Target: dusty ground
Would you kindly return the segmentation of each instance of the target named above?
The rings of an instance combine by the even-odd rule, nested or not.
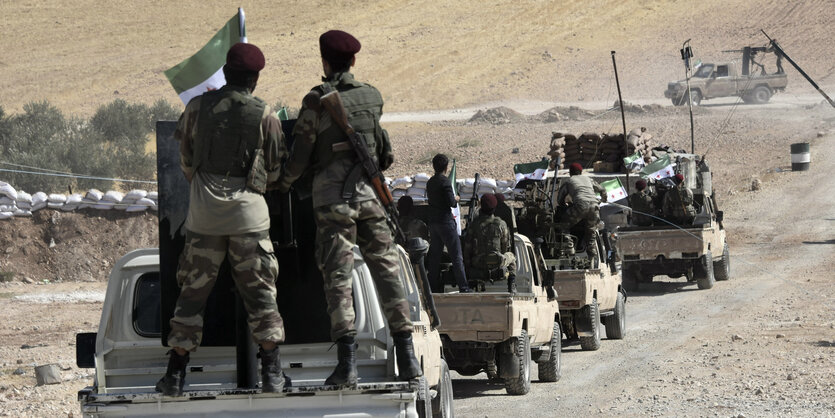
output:
[[[681,76],[678,48],[689,37],[699,59],[731,59],[720,50],[764,43],[760,27],[779,39],[788,52],[830,93],[835,85],[835,69],[824,48],[835,43],[833,1],[735,1],[608,0],[547,2],[467,1],[445,3],[352,1],[330,13],[324,1],[277,7],[275,2],[256,0],[241,3],[247,13],[249,40],[265,49],[268,62],[257,93],[269,102],[298,103],[308,88],[318,82],[317,34],[335,26],[355,33],[363,42],[356,73],[382,90],[397,159],[388,176],[429,171],[428,159],[438,150],[458,158],[460,176],[512,177],[512,163],[538,160],[545,152],[551,132],[619,132],[618,112],[604,112],[616,97],[609,50],[616,50],[625,99],[640,103],[667,103],[661,96],[667,81]],[[696,109],[697,153],[707,153],[729,232],[733,278],[706,292],[669,280],[629,296],[627,336],[623,341],[604,341],[600,352],[580,352],[577,347],[565,347],[562,380],[555,384],[535,384],[526,398],[511,397],[479,376],[454,380],[458,416],[554,415],[835,416],[835,319],[832,274],[835,264],[833,179],[835,140],[835,115],[788,64],[790,88],[766,106],[735,106],[733,100],[710,102]],[[0,416],[65,416],[78,413],[75,392],[91,382],[90,371],[74,367],[74,334],[97,329],[108,267],[129,249],[156,245],[155,216],[60,214],[44,211],[34,218],[0,222],[0,272],[16,272],[12,283],[0,283]],[[16,113],[29,101],[48,99],[66,112],[87,116],[114,98],[151,103],[159,98],[178,101],[161,72],[196,51],[236,10],[195,1],[112,2],[36,0],[0,3],[0,35],[6,41],[0,61],[0,107]],[[648,112],[627,114],[628,129],[645,126],[658,142],[689,150],[686,110],[665,106]],[[523,117],[509,124],[468,123],[471,112],[502,105],[531,116],[552,107],[575,105],[593,111],[591,116],[547,124]],[[789,143],[812,142],[812,171],[789,173]],[[33,368],[55,362],[63,367],[63,384],[36,387]],[[754,177],[763,181],[760,192],[749,191]]]

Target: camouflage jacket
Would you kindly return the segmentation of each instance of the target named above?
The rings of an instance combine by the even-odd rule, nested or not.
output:
[[[652,225],[654,219],[644,214],[647,214],[657,216],[657,210],[654,201],[653,196],[645,190],[633,193],[629,198],[629,204],[634,211],[632,216],[634,224],[645,226]]]
[[[572,203],[586,202],[589,203],[598,203],[597,196],[605,190],[600,185],[589,177],[581,174],[582,175],[573,175],[566,179],[562,179],[560,183],[557,201],[560,206],[564,206],[568,203],[566,198],[570,197]]]
[[[485,257],[491,254],[502,254],[512,251],[511,247],[510,234],[506,223],[498,217],[492,214],[489,215],[481,213],[467,229],[465,244],[464,257],[465,264],[469,266],[483,265]]]
[[[694,205],[694,200],[692,191],[681,184],[666,192],[663,202],[663,213],[665,217],[682,218],[693,217],[696,213]]]
[[[353,151],[349,148],[336,151],[329,145],[347,140],[346,136],[332,120],[329,113],[323,109],[318,112],[303,103],[293,133],[294,142],[286,165],[279,181],[279,189],[286,189],[308,170],[312,170],[313,178],[312,193],[314,207],[346,202],[361,202],[377,198],[365,175],[359,178],[353,190],[353,195],[349,200],[342,197],[345,180],[357,164]],[[340,93],[351,124],[364,138],[372,155],[379,159],[384,155],[391,156],[391,149],[387,134],[379,125],[379,120],[382,114],[383,102],[382,97],[378,90],[372,86],[355,80],[352,73],[337,73],[323,82],[328,83]],[[312,89],[322,94],[323,90],[321,85]]]

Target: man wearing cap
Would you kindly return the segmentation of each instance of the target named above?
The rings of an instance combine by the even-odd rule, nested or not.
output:
[[[275,281],[278,273],[278,265],[269,235],[270,221],[267,205],[263,195],[267,185],[278,178],[281,161],[287,154],[280,122],[266,103],[252,95],[265,62],[262,52],[253,44],[237,43],[230,48],[223,69],[227,84],[216,91],[209,91],[191,100],[180,118],[174,136],[180,141],[181,167],[190,185],[190,201],[185,226],[185,245],[179,261],[177,280],[181,288],[174,315],[170,320],[171,331],[168,336],[169,362],[165,376],[157,383],[156,390],[168,396],[181,396],[190,352],[196,350],[202,339],[203,316],[208,296],[214,286],[221,263],[228,256],[234,281],[248,313],[248,322],[254,339],[260,346],[262,388],[264,392],[281,392],[287,382],[280,366],[278,344],[284,341],[283,321],[277,309]]]
[[[570,177],[560,182],[557,200],[559,207],[564,208],[560,222],[566,232],[582,221],[585,228],[583,240],[583,246],[586,250],[587,256],[591,259],[598,256],[595,240],[596,232],[600,222],[598,196],[604,193],[604,189],[588,176],[582,175],[583,167],[577,163],[572,163],[569,167]]]
[[[464,259],[469,279],[492,280],[508,277],[508,292],[516,294],[516,268],[512,237],[505,222],[494,213],[497,207],[498,201],[494,194],[484,194],[480,200],[480,206],[479,215],[469,227],[465,236]],[[500,277],[491,277],[491,270],[500,270]]]
[[[693,195],[692,191],[684,185],[684,176],[681,174],[675,174],[674,181],[676,186],[665,193],[662,206],[663,213],[665,218],[674,223],[681,225],[688,225],[692,223],[696,214]]]
[[[422,371],[414,355],[409,307],[399,275],[398,256],[391,231],[386,221],[386,213],[359,164],[345,134],[320,105],[319,98],[332,89],[340,93],[351,126],[363,137],[371,155],[376,158],[381,170],[388,168],[393,162],[388,134],[380,125],[383,103],[380,92],[371,85],[357,81],[349,71],[356,61],[355,54],[360,51],[361,44],[355,37],[343,31],[332,30],[320,35],[319,44],[324,74],[323,85],[316,86],[304,98],[293,133],[294,144],[278,182],[278,191],[286,191],[309,167],[313,172],[312,195],[315,221],[317,225],[316,252],[317,263],[324,276],[324,286],[331,323],[331,337],[337,344],[338,364],[326,381],[326,385],[357,386],[355,313],[352,294],[353,246],[358,244],[364,260],[369,267],[394,341],[400,379],[408,380],[421,375]]]
[[[657,216],[657,211],[653,197],[647,188],[647,182],[641,179],[636,182],[636,192],[629,196],[629,202],[630,206],[633,210],[632,215],[632,224],[639,226],[652,226],[654,221],[651,216]]]

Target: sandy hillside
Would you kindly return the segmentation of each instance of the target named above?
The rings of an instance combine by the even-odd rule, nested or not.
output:
[[[271,103],[279,101],[295,105],[320,76],[317,36],[326,29],[341,28],[354,33],[363,43],[356,70],[358,76],[380,87],[387,101],[387,111],[446,108],[519,98],[552,101],[611,101],[615,96],[610,50],[617,50],[624,96],[632,99],[661,97],[667,80],[681,77],[682,67],[677,51],[685,39],[691,38],[697,57],[710,60],[734,58],[719,51],[767,41],[758,31],[762,28],[781,41],[787,52],[823,85],[835,85],[833,61],[825,58],[825,46],[835,44],[835,31],[830,29],[835,9],[831,0],[788,2],[773,0],[743,1],[600,0],[519,2],[509,1],[456,1],[452,2],[372,1],[322,2],[281,2],[254,0],[239,3],[246,10],[249,40],[265,49],[267,64],[257,93]],[[101,104],[117,98],[150,103],[161,97],[175,103],[179,100],[161,72],[197,51],[236,11],[234,6],[190,0],[183,1],[107,2],[84,0],[69,2],[38,0],[0,2],[0,37],[5,41],[0,62],[0,103],[7,111],[18,112],[26,102],[47,99],[66,112],[89,115]],[[790,93],[812,91],[793,69],[789,69]]]

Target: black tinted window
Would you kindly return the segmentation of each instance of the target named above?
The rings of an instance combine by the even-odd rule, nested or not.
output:
[[[160,316],[160,279],[157,272],[143,274],[137,281],[134,295],[133,320],[134,329],[140,335],[146,337],[158,337],[161,335]]]

